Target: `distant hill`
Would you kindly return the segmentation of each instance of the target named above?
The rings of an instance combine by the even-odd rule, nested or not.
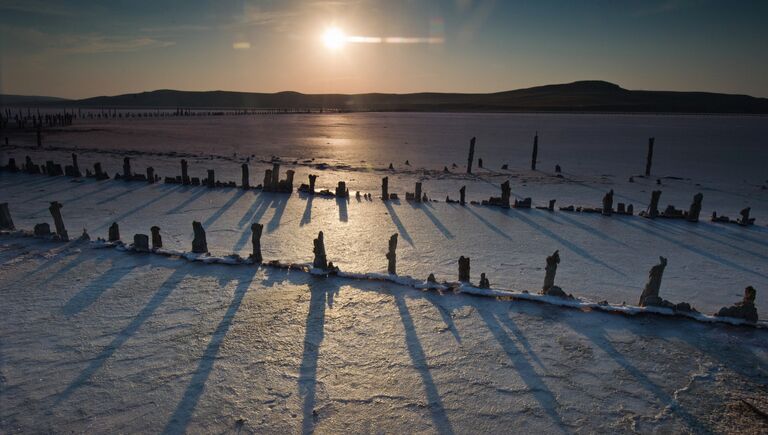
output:
[[[72,101],[49,102],[50,105],[63,105],[69,107],[116,108],[213,108],[334,109],[357,111],[506,111],[633,112],[722,113],[738,113],[761,114],[768,113],[768,99],[749,96],[700,92],[645,91],[626,90],[614,84],[603,81],[579,81],[573,83],[549,85],[495,93],[478,94],[444,93],[383,94],[379,93],[346,95],[342,94],[304,94],[295,92],[257,93],[219,91],[187,91],[165,90],[113,96],[104,96]]]
[[[54,97],[40,96],[10,95],[6,94],[0,94],[0,107],[13,106],[24,106],[45,104],[52,103],[62,103],[72,101],[66,99]]]

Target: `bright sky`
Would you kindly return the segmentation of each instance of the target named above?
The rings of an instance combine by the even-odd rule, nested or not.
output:
[[[533,1],[499,0],[425,0],[207,1],[192,0],[174,1],[0,0],[0,93],[57,96],[75,98],[163,89],[271,92],[290,90],[309,93],[417,92],[421,91],[488,92],[589,79],[608,80],[629,89],[695,90],[768,96],[768,1],[669,0]]]

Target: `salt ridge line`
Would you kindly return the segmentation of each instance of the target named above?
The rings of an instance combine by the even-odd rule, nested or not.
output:
[[[768,329],[768,322],[760,321],[753,323],[738,318],[709,315],[697,312],[683,312],[664,307],[650,306],[644,307],[595,302],[576,297],[570,299],[500,288],[496,289],[479,288],[469,283],[445,281],[441,283],[420,280],[412,277],[373,272],[365,273],[345,272],[338,269],[326,270],[313,267],[310,263],[284,263],[277,260],[259,263],[236,254],[217,256],[159,248],[147,251],[135,249],[132,243],[127,245],[121,241],[109,242],[103,240],[89,241],[78,239],[69,243],[76,244],[87,243],[91,249],[115,249],[122,252],[131,252],[181,258],[191,262],[199,262],[205,264],[220,264],[236,266],[261,266],[267,268],[285,269],[299,271],[321,277],[337,277],[355,280],[390,282],[399,285],[425,291],[430,290],[442,292],[462,293],[475,296],[528,301],[584,311],[595,310],[632,316],[648,314],[679,318],[684,318],[704,323],[723,324],[752,327],[759,329]],[[22,237],[36,237],[29,231],[18,230],[14,231],[0,231],[0,235]]]

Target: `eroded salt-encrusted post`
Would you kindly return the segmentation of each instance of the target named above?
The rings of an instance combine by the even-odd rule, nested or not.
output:
[[[422,183],[420,182],[416,182],[415,185],[414,200],[417,202],[422,202]]]
[[[389,200],[388,183],[388,177],[384,177],[382,178],[381,195],[381,199],[387,201],[385,200]]]
[[[295,174],[295,170],[287,170],[286,173],[285,187],[285,191],[288,193],[292,193],[293,189],[293,183]]]
[[[128,157],[124,157],[123,170],[123,176],[125,180],[125,181],[129,181],[132,175],[130,162],[130,158]]]
[[[264,178],[262,186],[264,191],[270,191],[273,189],[272,182],[272,170],[270,169],[266,169]]]
[[[134,237],[133,247],[135,251],[142,252],[149,252],[149,237],[144,234],[135,234]]]
[[[647,213],[647,217],[653,218],[657,217],[659,213],[658,206],[660,198],[662,191],[656,190],[652,192],[651,201],[649,205]]]
[[[213,169],[208,169],[207,171],[207,175],[206,184],[208,188],[212,188],[215,187],[215,170]]]
[[[148,183],[152,184],[155,183],[155,179],[154,168],[150,166],[151,167],[147,167],[146,172],[147,179]]]
[[[746,207],[739,212],[741,217],[738,221],[737,221],[739,225],[745,226],[750,224],[750,215],[751,207]]]
[[[108,230],[108,241],[111,242],[119,241],[120,239],[119,227],[117,223],[113,222],[110,226]]]
[[[459,194],[460,192],[460,205],[462,205],[462,206],[466,204],[465,199],[466,190],[466,186],[462,186],[460,189]]]
[[[476,138],[472,137],[470,141],[470,145],[468,158],[467,173],[470,174],[472,173],[472,165],[474,158],[475,146]]]
[[[396,251],[398,239],[398,234],[396,233],[390,237],[388,245],[388,251],[386,257],[388,260],[388,274],[396,274]]]
[[[490,287],[490,283],[488,279],[487,278],[485,273],[481,273],[479,285],[478,287],[484,289],[489,289]]]
[[[0,230],[14,230],[15,228],[11,215],[9,210],[8,203],[0,203]]]
[[[314,245],[313,252],[314,254],[313,267],[321,269],[327,269],[328,267],[325,248],[324,243],[324,238],[323,233],[324,232],[320,231],[317,238],[313,240]]]
[[[56,201],[50,202],[49,210],[53,218],[57,234],[62,241],[67,241],[69,240],[67,232],[65,228],[62,216],[60,211],[63,205]]]
[[[241,187],[244,189],[249,189],[250,186],[249,181],[249,168],[247,163],[243,163],[241,166],[242,172]]]
[[[182,158],[181,163],[181,170],[182,184],[185,185],[189,185],[190,183],[190,179],[188,173],[188,164],[186,160]]]
[[[206,236],[205,230],[200,222],[193,221],[193,227],[194,237],[192,243],[192,253],[207,253],[208,251]]]
[[[538,153],[538,135],[537,131],[534,137],[534,138],[532,154],[531,169],[532,170],[536,170],[537,157]]]
[[[162,238],[160,232],[160,228],[157,226],[152,226],[151,228],[152,244],[152,249],[157,249],[162,248]]]
[[[318,175],[309,174],[308,176],[309,180],[309,194],[314,196],[315,192],[315,188],[316,180],[318,177]]]
[[[693,201],[689,209],[686,219],[690,222],[698,222],[702,206],[703,197],[703,193],[698,193],[693,196]]]
[[[262,235],[263,228],[263,224],[258,223],[254,223],[251,225],[252,235],[252,242],[253,250],[251,255],[251,259],[256,263],[260,263],[263,261],[262,257],[260,240]]]
[[[758,313],[755,305],[756,289],[751,286],[745,288],[743,300],[729,307],[722,307],[715,316],[739,318],[744,319],[755,324],[758,320]]]
[[[667,264],[667,259],[663,257],[659,257],[660,263],[652,267],[649,272],[649,277],[639,300],[639,306],[643,307],[649,305],[657,305],[661,300],[659,294],[661,282],[664,270]]]
[[[468,257],[461,256],[458,261],[459,267],[459,281],[464,282],[470,282],[470,258]]]
[[[76,177],[81,177],[82,175],[79,168],[77,154],[73,153],[71,155],[72,159],[73,175]]]
[[[508,180],[501,184],[501,206],[504,208],[510,208],[510,203],[511,189],[509,180]]]
[[[651,136],[648,140],[648,148],[647,155],[645,172],[645,176],[650,176],[651,172],[653,153],[655,138]]]
[[[551,255],[546,258],[545,277],[543,286],[542,293],[546,293],[549,289],[553,287],[557,269],[560,261],[559,250],[557,250]]]
[[[273,189],[277,189],[279,185],[279,180],[280,164],[278,163],[273,163],[273,167],[271,173],[271,180],[270,184]]]
[[[613,200],[614,192],[612,188],[603,198],[602,203],[602,214],[606,216],[610,216],[613,211]]]

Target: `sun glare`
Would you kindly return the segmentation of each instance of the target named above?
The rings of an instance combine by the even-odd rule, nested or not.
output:
[[[343,47],[346,42],[346,36],[340,28],[336,27],[331,27],[326,29],[322,37],[324,45],[331,50],[337,50]]]

